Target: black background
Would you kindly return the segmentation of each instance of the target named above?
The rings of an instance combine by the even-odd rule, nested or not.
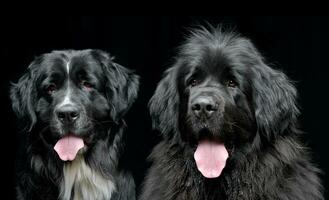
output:
[[[141,85],[138,99],[126,118],[129,133],[126,160],[127,164],[133,171],[138,186],[143,178],[148,165],[145,159],[151,149],[159,140],[159,136],[152,134],[150,130],[151,124],[147,108],[147,103],[154,91],[163,71],[171,65],[178,46],[183,40],[183,36],[187,33],[186,28],[196,24],[205,24],[206,21],[214,25],[221,23],[230,26],[251,39],[271,64],[287,73],[290,78],[295,81],[299,92],[299,103],[302,113],[300,120],[303,129],[307,134],[303,136],[307,144],[312,148],[314,160],[324,172],[322,176],[326,188],[328,177],[324,174],[329,168],[327,145],[329,137],[328,129],[329,79],[328,59],[329,55],[329,17],[238,17],[234,16],[226,17],[221,16],[215,17],[136,17],[131,16],[127,17],[60,17],[46,18],[40,17],[34,18],[26,17],[0,20],[1,32],[0,40],[1,58],[1,94],[1,135],[0,144],[1,164],[2,168],[0,180],[4,185],[2,194],[14,195],[14,180],[15,156],[19,147],[20,136],[16,132],[17,126],[8,95],[10,82],[17,82],[18,78],[24,73],[28,65],[37,55],[56,49],[74,49],[97,48],[106,50],[116,57],[116,61],[124,66],[135,70],[141,77]]]

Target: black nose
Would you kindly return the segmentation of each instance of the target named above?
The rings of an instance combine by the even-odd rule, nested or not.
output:
[[[191,108],[194,113],[197,117],[201,117],[203,116],[209,118],[218,110],[218,106],[212,98],[208,97],[197,97],[192,104]]]
[[[70,106],[65,106],[61,107],[56,110],[56,114],[59,120],[63,123],[72,123],[78,119],[79,117],[79,110],[74,106],[72,106],[68,105]]]

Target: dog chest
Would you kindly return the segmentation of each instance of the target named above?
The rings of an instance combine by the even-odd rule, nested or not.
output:
[[[74,200],[95,199],[100,199],[98,200],[106,199],[110,199],[112,194],[115,189],[115,184],[110,180],[101,175],[101,174],[88,166],[85,162],[84,158],[81,156],[76,158],[73,162],[65,164],[63,168],[64,176],[61,184],[60,191],[60,198],[63,200],[68,200],[72,199]]]

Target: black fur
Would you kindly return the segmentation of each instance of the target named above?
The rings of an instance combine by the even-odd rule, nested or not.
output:
[[[60,160],[53,148],[56,141],[67,133],[73,133],[77,136],[83,138],[87,148],[82,154],[87,165],[105,179],[113,181],[116,189],[112,194],[111,199],[121,199],[128,200],[135,199],[135,186],[131,174],[118,168],[119,163],[123,148],[123,140],[125,125],[123,117],[137,97],[138,85],[138,76],[113,61],[110,55],[100,50],[84,50],[80,51],[69,50],[65,51],[55,51],[37,57],[28,68],[28,72],[21,77],[17,84],[13,84],[10,94],[14,111],[24,125],[21,137],[25,137],[27,142],[22,158],[18,163],[17,186],[17,199],[50,199],[60,199],[60,189],[63,179],[63,168],[66,162]],[[71,127],[64,127],[54,113],[56,109],[62,101],[69,88],[72,100],[81,112],[79,118],[80,122]],[[70,71],[68,76],[66,65],[70,65]]]
[[[240,200],[272,199],[293,200],[318,200],[323,199],[322,188],[318,175],[321,171],[311,163],[309,150],[301,143],[297,120],[299,113],[296,103],[297,92],[294,86],[282,72],[273,69],[266,65],[261,55],[249,40],[233,32],[225,32],[218,28],[201,28],[191,32],[186,42],[182,45],[174,66],[167,70],[149,103],[150,111],[153,122],[153,127],[163,135],[164,140],[154,148],[149,158],[153,163],[148,173],[142,189],[141,200],[171,200],[176,199],[185,200],[213,200],[217,199]],[[197,169],[193,156],[198,141],[205,137],[216,138],[224,143],[229,153],[229,157],[223,172],[218,178],[210,179],[205,178]],[[203,93],[216,100],[219,106],[214,117],[205,120],[194,116],[191,111],[193,96]]]

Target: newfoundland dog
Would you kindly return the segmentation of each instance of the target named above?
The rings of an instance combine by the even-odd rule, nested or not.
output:
[[[318,200],[323,199],[322,188],[318,175],[320,171],[311,163],[310,154],[307,148],[301,143],[297,120],[299,113],[296,103],[297,92],[294,86],[283,73],[268,66],[259,52],[249,40],[235,33],[222,31],[220,27],[207,29],[202,27],[193,31],[181,47],[174,66],[167,70],[150,101],[149,106],[154,128],[161,133],[164,138],[154,149],[149,158],[153,163],[144,183],[141,196],[141,200],[217,200],[221,199],[234,200],[259,200],[263,199],[298,200]]]
[[[139,78],[129,70],[114,62],[110,55],[100,50],[84,50],[80,51],[69,50],[65,51],[54,51],[37,57],[30,65],[27,73],[20,78],[17,84],[12,84],[11,95],[13,109],[25,127],[22,137],[26,136],[26,148],[23,156],[24,160],[18,162],[19,167],[17,189],[18,199],[62,200],[81,199],[95,200],[112,199],[128,200],[135,199],[135,189],[134,182],[130,173],[119,168],[123,145],[124,130],[126,126],[123,117],[137,97]]]

